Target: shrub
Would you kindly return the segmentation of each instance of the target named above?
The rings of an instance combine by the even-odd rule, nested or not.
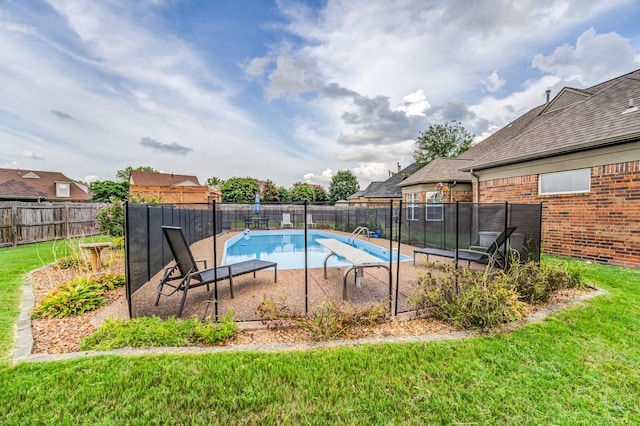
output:
[[[519,301],[519,297],[513,286],[502,271],[492,274],[465,269],[456,270],[451,266],[445,266],[438,275],[428,272],[419,279],[417,294],[410,299],[417,309],[425,311],[437,318],[455,325],[464,329],[473,328],[489,328],[522,318],[526,312],[526,306]]]
[[[111,248],[111,249],[116,250],[120,250],[124,249],[124,237],[116,237],[112,239],[113,245]]]
[[[61,318],[76,315],[80,315],[86,312],[96,309],[105,304],[103,296],[104,290],[102,286],[86,278],[79,278],[65,283],[46,296],[40,305],[35,308],[32,312],[33,318]]]
[[[98,211],[97,216],[98,224],[102,232],[117,237],[122,237],[124,234],[124,213],[123,202],[120,200],[116,200],[112,197],[110,197],[111,203]]]
[[[105,301],[103,295],[106,291],[115,289],[124,285],[125,279],[124,275],[114,274],[105,274],[93,278],[83,277],[64,283],[55,290],[49,293],[37,307],[32,312],[32,317],[37,318],[62,318],[75,315],[80,315],[98,308],[104,305]]]
[[[100,275],[93,278],[92,279],[95,284],[102,287],[106,291],[113,290],[120,287],[124,286],[125,282],[125,276],[121,274],[103,274],[105,275]]]
[[[263,322],[271,323],[275,327],[289,326],[293,325],[301,328],[309,335],[312,340],[319,341],[331,340],[345,336],[354,328],[360,326],[368,326],[383,322],[386,318],[387,312],[385,307],[386,302],[358,311],[354,306],[347,303],[336,304],[332,301],[325,302],[308,314],[299,313],[282,302],[276,302],[265,297],[257,309],[258,314],[263,317]]]
[[[82,350],[107,350],[125,347],[162,347],[195,346],[199,345],[208,346],[217,345],[224,342],[235,335],[239,331],[230,309],[220,322],[215,323],[209,319],[202,321],[195,317],[188,320],[183,320],[172,317],[164,321],[156,317],[142,317],[128,320],[116,319],[109,319],[89,336],[81,340],[79,345]]]
[[[575,261],[570,263],[554,264],[538,264],[534,262],[528,262],[523,265],[513,265],[510,269],[508,273],[509,278],[513,283],[519,294],[521,300],[531,303],[543,303],[549,300],[550,296],[556,291],[564,289],[578,287],[583,285],[582,274],[583,269],[582,265]]]

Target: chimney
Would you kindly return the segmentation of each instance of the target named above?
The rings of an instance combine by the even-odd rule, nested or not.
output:
[[[546,103],[548,104],[550,101],[550,94],[551,90],[549,89],[548,89],[545,91],[546,95]]]
[[[397,162],[397,172],[399,173],[401,171],[401,167],[399,162]]]

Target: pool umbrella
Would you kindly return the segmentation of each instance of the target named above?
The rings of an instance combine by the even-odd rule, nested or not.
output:
[[[254,207],[255,214],[259,215],[260,213],[260,199],[259,194],[256,194],[255,199],[255,209]]]

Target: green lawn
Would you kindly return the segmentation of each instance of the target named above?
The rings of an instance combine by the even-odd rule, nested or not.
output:
[[[11,366],[6,359],[0,368],[0,424],[249,424],[625,424],[640,424],[640,270],[590,265],[587,270],[588,277],[610,293],[513,332],[463,340],[424,343],[386,344],[297,352],[269,353],[251,352],[196,355],[165,355],[133,357],[104,356],[63,362],[27,363]],[[6,328],[15,318],[19,277],[2,283],[3,302],[0,318],[3,324],[2,345],[4,352],[11,345]],[[14,253],[13,275],[44,263]],[[0,264],[6,278],[6,251],[1,249]]]

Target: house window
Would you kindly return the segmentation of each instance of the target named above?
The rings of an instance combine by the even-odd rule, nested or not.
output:
[[[65,198],[71,197],[70,196],[70,183],[56,182],[56,197]]]
[[[559,172],[540,174],[539,179],[539,195],[559,194],[578,193],[588,193],[590,190],[590,171],[589,167],[584,169],[578,169]]]
[[[407,203],[406,212],[406,219],[409,221],[414,221],[418,220],[419,208],[418,204],[419,198],[419,193],[408,193],[406,199]]]
[[[427,202],[426,207],[426,221],[442,221],[443,219],[442,197],[442,193],[438,191],[434,191],[432,192],[427,192],[426,195]]]

